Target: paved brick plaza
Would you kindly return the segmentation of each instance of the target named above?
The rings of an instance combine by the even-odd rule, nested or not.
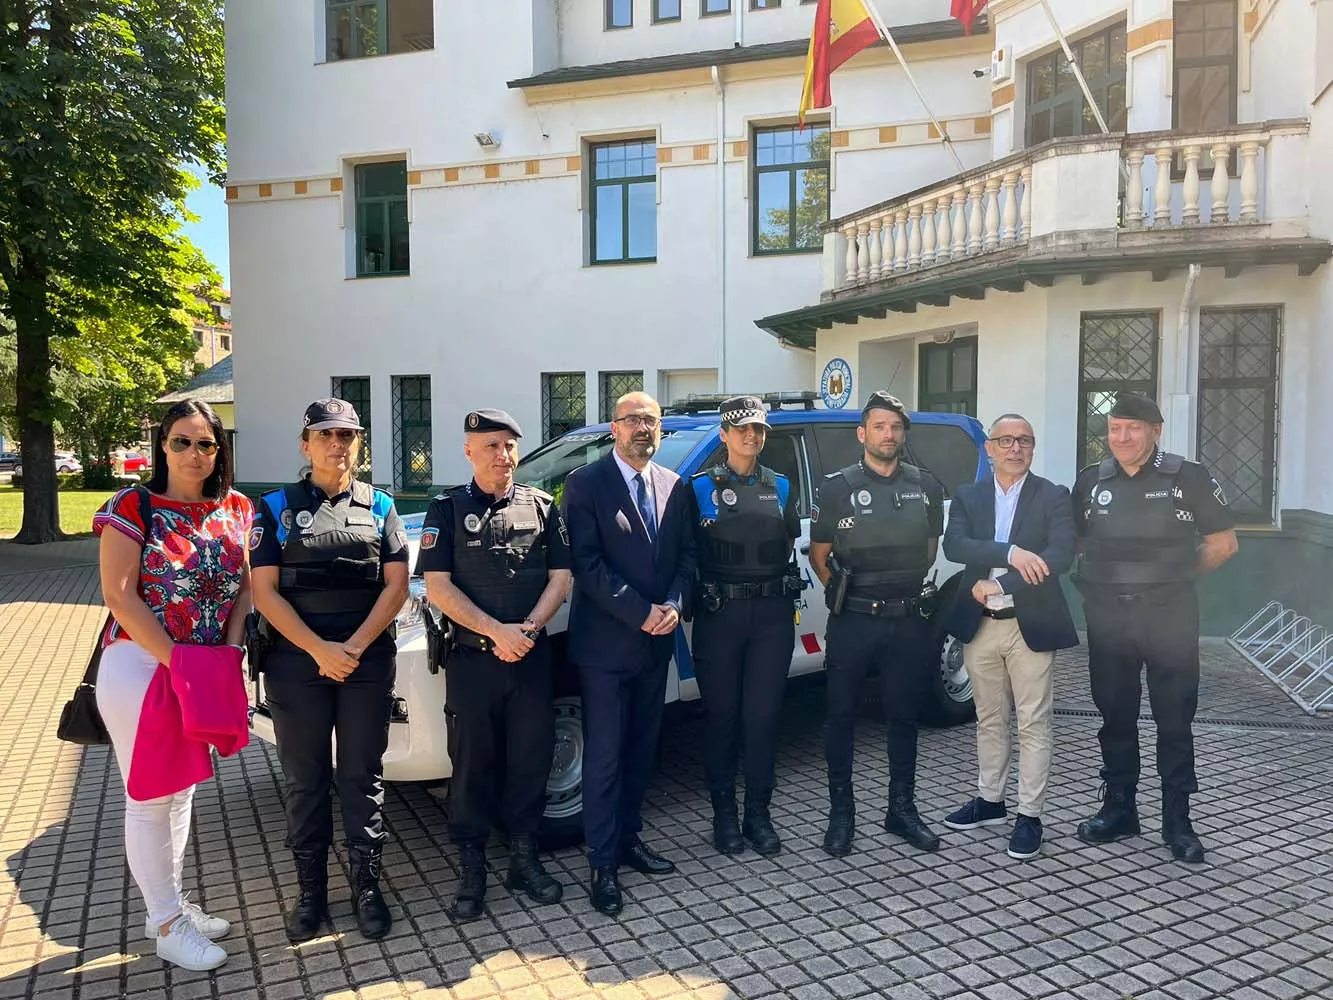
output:
[[[386,856],[388,894],[398,923],[384,942],[366,942],[353,929],[345,880],[334,875],[334,919],[341,932],[293,950],[283,937],[280,899],[295,881],[285,848],[275,755],[254,744],[200,789],[188,879],[200,903],[240,924],[224,943],[232,957],[215,975],[167,972],[141,936],[143,907],[124,866],[120,783],[107,749],[83,752],[53,738],[59,708],[74,686],[101,617],[92,546],[80,541],[33,554],[0,544],[0,856],[0,997],[236,997],[433,997],[486,998],[852,997],[1119,1000],[1333,998],[1333,722],[1311,724],[1282,694],[1218,646],[1208,652],[1196,740],[1203,791],[1195,800],[1196,825],[1209,850],[1209,865],[1196,869],[1175,864],[1157,840],[1158,802],[1144,795],[1145,838],[1093,849],[1073,838],[1075,824],[1096,808],[1096,733],[1081,655],[1060,661],[1056,747],[1044,855],[1026,864],[1004,856],[1005,830],[948,833],[938,855],[914,854],[879,830],[887,775],[882,736],[869,703],[858,746],[859,850],[846,860],[829,859],[819,848],[825,805],[821,743],[822,693],[818,684],[796,687],[788,700],[774,817],[787,849],[774,859],[718,857],[708,845],[709,812],[700,777],[700,724],[688,716],[672,723],[647,812],[650,842],[678,860],[678,874],[655,881],[627,872],[625,912],[617,922],[592,912],[582,888],[587,869],[576,849],[560,852],[551,866],[567,887],[564,903],[543,909],[516,902],[499,887],[505,857],[493,851],[489,919],[455,929],[444,911],[457,879],[439,801],[424,788],[391,787],[387,801],[394,838]],[[932,823],[973,792],[973,732],[966,728],[922,734],[918,800]],[[1151,723],[1145,725],[1145,787],[1152,789]]]

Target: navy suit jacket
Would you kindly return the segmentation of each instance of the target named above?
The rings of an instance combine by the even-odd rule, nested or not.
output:
[[[631,672],[648,665],[644,658],[664,662],[672,655],[674,636],[650,637],[640,629],[654,604],[669,603],[681,612],[696,570],[689,484],[673,472],[653,463],[650,471],[658,524],[656,546],[649,538],[635,501],[611,453],[603,458],[569,474],[564,486],[564,514],[570,537],[574,581],[568,631],[568,656],[577,666]]]
[[[1036,588],[1026,583],[1016,570],[1011,569],[998,579],[1007,594],[1013,595],[1018,624],[1025,643],[1034,651],[1043,652],[1076,646],[1080,643],[1058,578],[1073,565],[1076,541],[1069,490],[1029,472],[1019,497],[1007,544],[995,542],[995,482],[992,476],[959,487],[953,496],[942,546],[946,557],[965,566],[951,607],[945,620],[949,632],[965,643],[973,639],[981,623],[982,607],[970,594],[976,581],[989,577],[993,568],[1008,566],[1008,548],[1012,544],[1042,556],[1052,574]]]

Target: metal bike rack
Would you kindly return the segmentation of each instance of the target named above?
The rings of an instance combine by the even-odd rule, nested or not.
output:
[[[1309,714],[1333,710],[1333,632],[1274,600],[1266,604],[1228,638],[1228,643],[1270,679],[1296,703]]]

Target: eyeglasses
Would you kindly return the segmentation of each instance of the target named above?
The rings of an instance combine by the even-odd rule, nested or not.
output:
[[[317,432],[320,438],[326,442],[334,438],[340,442],[346,444],[350,443],[356,439],[358,432],[351,429],[326,429],[321,429]]]
[[[1035,446],[1035,437],[1028,435],[1017,436],[1007,435],[995,437],[987,439],[992,443],[996,444],[999,449],[1008,451],[1016,444],[1024,450],[1032,450]]]
[[[648,430],[653,430],[660,424],[660,417],[650,415],[634,414],[630,414],[622,417],[616,418],[613,422],[623,423],[627,426],[633,428],[642,428]]]
[[[193,447],[201,454],[205,456],[212,456],[216,452],[218,444],[215,440],[207,439],[193,440],[184,436],[171,436],[168,440],[168,445],[173,453],[182,453]]]

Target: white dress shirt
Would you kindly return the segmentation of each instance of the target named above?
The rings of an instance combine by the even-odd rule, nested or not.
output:
[[[1000,484],[998,478],[995,479],[995,528],[994,541],[1001,543],[1008,543],[1020,494],[1027,477],[1027,473],[1005,490]],[[1014,607],[1013,595],[1002,594],[987,596],[987,607],[993,610],[1001,610]],[[990,579],[997,579],[1011,568],[1008,565],[991,570]],[[1014,546],[1010,545],[1008,553],[1011,557]]]
[[[656,508],[651,471],[653,463],[650,461],[641,472],[623,460],[619,453],[613,450],[612,454],[625,482],[631,497],[635,502],[637,510],[638,487],[635,481],[636,477],[642,476],[649,507],[655,513]],[[653,528],[657,527],[655,522]]]

